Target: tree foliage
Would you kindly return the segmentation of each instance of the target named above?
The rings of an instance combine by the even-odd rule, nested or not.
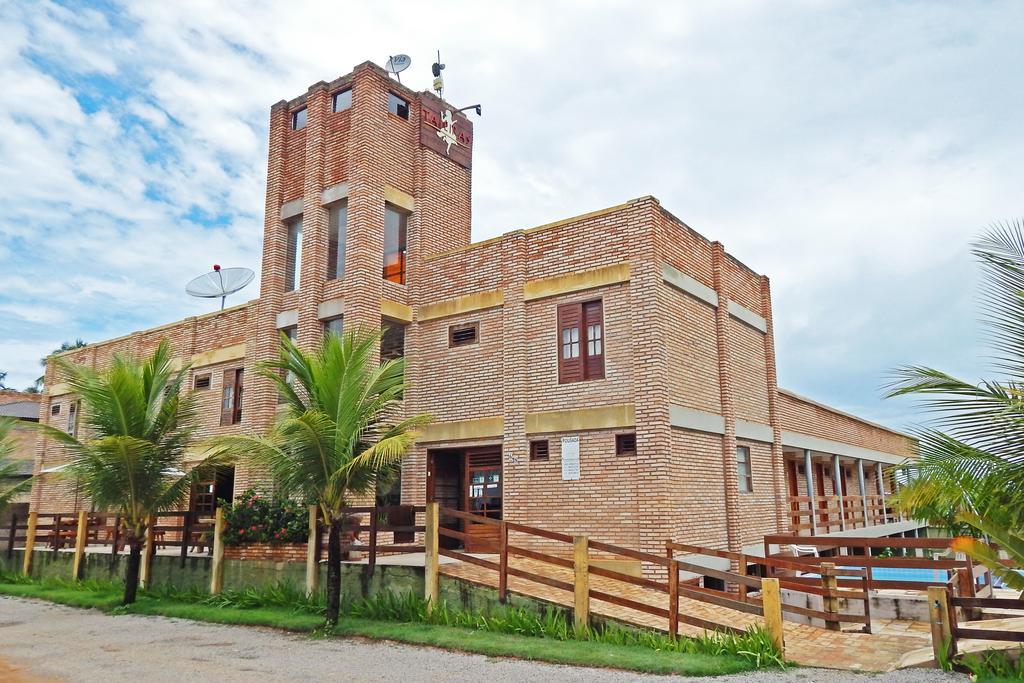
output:
[[[175,509],[187,498],[194,483],[211,473],[213,467],[229,459],[223,454],[210,454],[187,473],[181,471],[184,455],[193,442],[196,414],[192,393],[182,390],[189,368],[175,369],[169,343],[163,339],[149,358],[141,359],[115,353],[108,367],[98,370],[60,359],[59,364],[71,391],[81,399],[80,438],[51,427],[40,426],[45,435],[63,445],[70,457],[68,467],[60,474],[76,479],[96,510],[119,513],[130,552],[129,570],[126,579],[125,603],[134,601],[138,575],[138,556],[152,518],[157,512]]]
[[[261,364],[260,373],[274,384],[283,401],[283,409],[267,434],[218,437],[211,442],[218,451],[245,458],[269,472],[281,493],[317,504],[324,524],[330,528],[328,544],[328,619],[336,622],[340,603],[340,540],[344,509],[359,496],[373,496],[378,477],[395,470],[412,445],[418,428],[430,421],[428,414],[403,417],[401,399],[406,388],[403,358],[378,363],[380,334],[353,332],[343,335],[327,334],[317,349],[307,353],[283,335],[278,359]]]
[[[931,367],[907,366],[897,369],[887,396],[914,395],[933,417],[932,426],[918,430],[919,458],[901,467],[896,476],[907,482],[897,496],[897,505],[913,516],[946,526],[966,524],[977,538],[964,535],[953,546],[984,564],[1008,585],[1024,592],[1024,579],[1014,568],[1024,568],[1024,223],[1019,222],[994,226],[974,244],[973,253],[981,264],[984,287],[983,322],[995,355],[994,367],[1003,377],[971,383]],[[1009,557],[1012,568],[1000,560],[985,541],[995,542]]]

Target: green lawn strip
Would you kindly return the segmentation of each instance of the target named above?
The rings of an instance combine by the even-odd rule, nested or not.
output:
[[[196,604],[141,597],[137,602],[125,610],[129,613],[170,617],[222,624],[259,626],[270,627],[289,631],[310,632],[324,624],[324,616],[283,608],[266,607],[242,609],[229,607],[225,608]]]
[[[426,624],[343,618],[335,630],[336,635],[381,639],[499,657],[506,657],[571,665],[621,669],[647,673],[698,676],[723,675],[753,670],[752,664],[740,657],[677,653],[630,646],[612,645],[582,641],[567,641]],[[142,593],[137,602],[123,611],[127,613],[170,617],[222,624],[262,626],[300,632],[310,632],[323,625],[322,616],[282,607],[269,607],[245,609],[212,606],[148,596]],[[0,594],[45,600],[74,607],[95,608],[105,612],[113,611],[120,606],[121,592],[111,589],[78,590],[73,588],[26,583],[0,583]]]
[[[635,647],[612,645],[582,641],[566,641],[416,623],[387,622],[351,619],[342,619],[334,632],[339,635],[392,640],[411,644],[426,645],[487,655],[583,666],[624,669],[646,673],[709,676],[737,673],[752,670],[751,664],[739,657],[678,653]]]

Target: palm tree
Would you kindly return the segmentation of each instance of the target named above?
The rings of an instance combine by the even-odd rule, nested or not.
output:
[[[965,536],[957,538],[953,546],[988,567],[1004,584],[1024,592],[1024,576],[1002,563],[986,539],[1003,549],[1017,568],[1024,567],[1024,222],[1018,221],[1010,225],[995,225],[974,244],[973,253],[981,263],[985,288],[983,319],[995,351],[995,368],[1006,376],[1002,379],[970,383],[929,367],[907,366],[897,370],[887,396],[918,395],[925,408],[936,415],[933,428],[918,429],[919,459],[898,469],[897,476],[907,482],[896,498],[897,505],[913,516],[946,525],[967,524],[979,538]]]
[[[68,351],[86,347],[87,343],[81,338],[76,338],[74,342],[62,342],[60,346],[52,351],[50,354],[40,359],[40,365],[45,368],[49,360],[50,356]],[[32,387],[26,389],[26,392],[33,393],[39,393],[44,384],[45,374],[36,379]]]
[[[341,576],[341,535],[345,508],[358,496],[373,494],[377,478],[397,468],[415,440],[415,430],[431,420],[424,414],[400,419],[402,395],[406,388],[402,357],[378,364],[380,334],[350,332],[342,336],[327,334],[315,352],[305,352],[283,335],[278,359],[261,364],[260,373],[273,382],[284,401],[284,408],[266,436],[250,435],[226,436],[212,440],[215,451],[248,458],[269,471],[281,492],[317,504],[323,522],[328,528],[327,620],[336,624],[339,615]]]
[[[169,342],[163,339],[150,357],[143,359],[115,354],[108,368],[99,371],[63,360],[58,361],[70,388],[82,401],[83,438],[79,439],[58,429],[41,425],[43,433],[64,445],[72,458],[62,474],[76,478],[96,509],[120,513],[129,552],[123,604],[133,603],[136,597],[142,549],[151,519],[159,512],[177,506],[188,495],[194,482],[207,475],[212,468],[227,461],[224,454],[210,454],[188,473],[179,471],[185,452],[193,442],[196,415],[194,397],[182,389],[189,368],[174,369]]]
[[[13,418],[0,418],[0,514],[4,511],[16,497],[31,487],[32,483],[31,477],[20,481],[16,481],[21,474],[20,463],[10,457],[15,451],[13,432],[18,421]]]

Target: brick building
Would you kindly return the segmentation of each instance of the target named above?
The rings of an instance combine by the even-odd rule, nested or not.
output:
[[[757,549],[764,534],[796,528],[804,533],[898,534],[916,526],[887,517],[881,497],[891,491],[880,465],[900,462],[913,451],[910,438],[777,388],[769,281],[693,230],[649,197],[472,244],[471,237],[472,122],[434,94],[412,92],[368,62],[349,74],[271,107],[261,297],[243,305],[68,352],[73,361],[102,366],[114,351],[145,353],[166,337],[182,360],[191,363],[191,382],[202,401],[202,435],[265,429],[277,409],[275,390],[253,372],[258,361],[274,356],[282,331],[311,347],[328,330],[385,327],[382,355],[405,354],[411,386],[406,408],[435,415],[402,469],[401,502],[420,504],[427,498],[533,525],[592,535],[608,542],[655,550],[668,538],[735,549]],[[40,419],[65,423],[75,402],[49,363]],[[241,463],[197,494],[201,497],[268,483]],[[73,505],[66,483],[43,474],[32,495],[35,506]],[[41,443],[35,469],[43,472],[62,462],[61,452]],[[483,527],[471,529],[470,549],[486,550],[492,541]]]
[[[8,481],[0,480],[0,490],[17,484],[31,476],[33,471],[38,432],[30,425],[39,421],[41,396],[37,394],[4,389],[0,389],[0,419],[9,419],[15,421],[9,437],[13,448],[8,458],[16,464],[13,478]],[[7,538],[11,515],[17,515],[24,520],[29,508],[29,492],[27,491],[16,496],[6,510],[0,510],[0,538]]]

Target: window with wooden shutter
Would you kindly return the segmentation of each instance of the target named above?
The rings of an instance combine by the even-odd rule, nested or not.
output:
[[[602,305],[601,300],[587,302],[582,305],[584,329],[586,334],[585,361],[585,367],[586,379],[599,379],[604,378],[604,343]]]
[[[626,434],[620,434],[616,435],[616,455],[621,456],[632,456],[636,455],[636,437],[635,433],[628,433]]]
[[[736,449],[738,484],[739,492],[753,492],[752,477],[752,470],[750,448],[745,446],[738,446]]]
[[[220,425],[227,425],[241,423],[243,394],[243,378],[244,370],[240,368],[224,370],[223,378],[221,416]]]
[[[605,338],[603,324],[603,313],[601,299],[585,302],[559,305],[558,310],[558,355],[559,383],[565,383],[604,378],[604,358]]]
[[[530,442],[530,450],[529,459],[532,461],[549,459],[549,444],[548,440],[536,440]]]
[[[472,323],[449,326],[449,346],[454,347],[475,344],[478,340],[478,323]]]
[[[194,376],[194,390],[199,391],[211,389],[211,376],[210,372]]]

